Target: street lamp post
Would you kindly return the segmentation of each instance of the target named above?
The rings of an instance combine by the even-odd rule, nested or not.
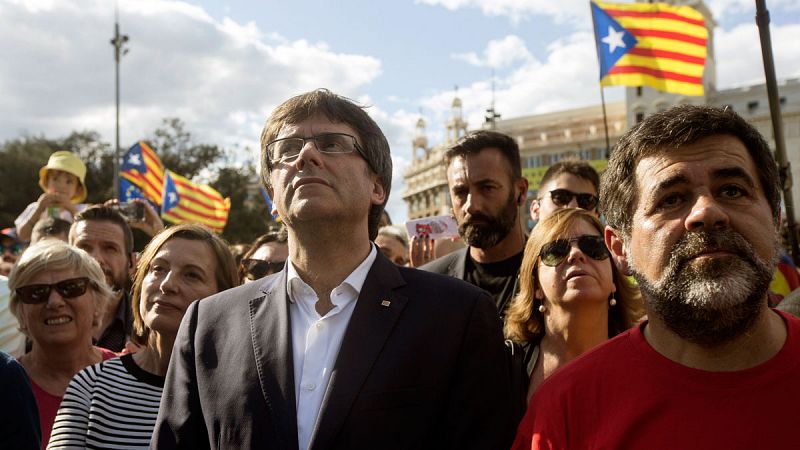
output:
[[[119,31],[118,12],[115,11],[114,37],[110,42],[114,48],[115,66],[115,89],[116,111],[116,141],[113,165],[114,176],[113,183],[113,192],[114,198],[119,198],[119,172],[120,150],[119,115],[120,107],[120,96],[119,65],[121,56],[127,54],[128,49],[123,47],[127,43],[129,39],[127,35],[121,35]]]

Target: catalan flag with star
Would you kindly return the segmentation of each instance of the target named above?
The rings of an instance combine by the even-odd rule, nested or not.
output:
[[[691,96],[703,96],[703,75],[707,51],[708,31],[701,13],[689,6],[675,6],[664,3],[621,3],[591,2],[591,6],[600,70],[601,85],[649,86],[660,91]]]
[[[161,218],[174,223],[201,223],[218,233],[222,232],[226,224],[230,207],[230,199],[222,197],[220,193],[208,185],[197,184],[188,179],[167,169],[164,174],[163,195],[161,203]]]
[[[155,152],[143,141],[139,141],[128,150],[123,157],[123,163],[120,169],[120,193],[127,193],[132,190],[132,186],[138,189],[143,197],[157,205],[161,205],[164,171],[164,167]],[[131,196],[137,195],[132,192]]]

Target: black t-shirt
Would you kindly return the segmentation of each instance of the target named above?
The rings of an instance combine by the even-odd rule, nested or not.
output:
[[[505,260],[491,263],[479,263],[473,260],[468,251],[465,268],[465,281],[477,286],[487,291],[491,294],[495,301],[496,306],[502,317],[515,292],[518,271],[522,261],[524,252],[521,252]]]

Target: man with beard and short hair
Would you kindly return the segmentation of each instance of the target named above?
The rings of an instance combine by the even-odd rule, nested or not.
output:
[[[131,277],[135,269],[135,256],[133,252],[133,237],[131,229],[126,220],[111,207],[98,205],[87,208],[75,216],[69,235],[69,243],[86,251],[99,263],[106,277],[106,281],[115,293],[111,303],[107,306],[99,328],[95,332],[96,345],[117,352],[122,351],[130,334],[132,325],[132,315],[129,291]]]
[[[529,182],[522,175],[518,144],[510,137],[494,131],[476,131],[464,137],[444,154],[453,212],[459,227],[459,234],[468,246],[421,266],[422,270],[449,275],[469,282],[489,292],[493,297],[501,317],[516,290],[518,271],[522,260],[525,242],[525,236],[519,216],[519,208],[525,201]]]
[[[731,110],[700,106],[680,106],[646,118],[620,138],[603,175],[600,192],[602,210],[608,221],[605,237],[616,263],[635,277],[643,292],[648,320],[576,360],[542,384],[531,401],[513,449],[609,448],[654,449],[692,448],[749,449],[796,448],[796,406],[800,398],[800,320],[768,307],[767,290],[776,263],[781,209],[778,172],[771,151],[759,132]]]

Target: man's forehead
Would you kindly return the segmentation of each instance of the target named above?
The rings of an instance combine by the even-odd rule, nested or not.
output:
[[[541,186],[540,191],[543,192],[549,192],[556,189],[566,189],[576,193],[587,193],[597,195],[597,190],[592,182],[586,179],[573,174],[564,172],[551,179]]]
[[[120,225],[110,221],[100,220],[84,220],[75,223],[73,227],[73,231],[70,235],[73,241],[77,242],[82,241],[104,241],[118,243],[121,245],[124,238],[124,231]]]
[[[343,132],[358,137],[354,128],[347,123],[342,121],[333,121],[324,115],[318,114],[299,121],[300,122],[284,123],[281,127],[277,135],[278,138],[287,137],[306,137],[324,132]]]

